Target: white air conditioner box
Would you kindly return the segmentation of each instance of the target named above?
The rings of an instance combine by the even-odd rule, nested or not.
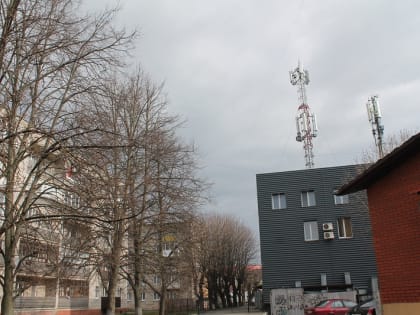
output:
[[[323,231],[332,231],[333,229],[333,223],[329,222],[330,223],[323,223]]]
[[[332,231],[328,231],[330,232],[324,232],[324,239],[330,240],[328,239],[334,239],[334,232]]]

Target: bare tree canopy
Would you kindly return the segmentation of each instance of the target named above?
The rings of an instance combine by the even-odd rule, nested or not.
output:
[[[211,308],[220,308],[218,302],[220,297],[222,307],[233,306],[237,306],[243,304],[243,298],[246,268],[254,257],[256,253],[256,241],[250,229],[242,224],[239,220],[231,216],[210,214],[202,219],[202,224],[199,228],[203,231],[199,243],[200,253],[198,256],[200,270],[207,282],[209,301]]]
[[[123,56],[131,45],[133,35],[112,28],[112,19],[116,12],[114,10],[106,11],[96,16],[79,16],[78,1],[66,0],[2,0],[0,6],[0,71],[1,163],[2,191],[5,200],[4,215],[0,228],[0,233],[4,238],[4,247],[0,250],[4,260],[4,274],[1,282],[3,287],[2,314],[13,314],[14,279],[22,263],[16,263],[17,246],[28,224],[46,216],[33,213],[34,207],[40,210],[39,202],[45,199],[49,199],[58,186],[65,187],[63,153],[72,149],[72,140],[82,132],[90,132],[89,126],[85,126],[81,129],[74,125],[74,114],[82,111],[91,94],[97,93],[98,87],[109,72],[122,65]]]
[[[384,155],[388,154],[394,149],[410,138],[410,137],[418,132],[416,130],[412,130],[402,129],[399,134],[395,134],[386,136],[383,142],[383,146],[382,148]],[[362,156],[360,158],[360,163],[367,164],[374,163],[380,158],[378,148],[373,145],[367,149],[362,152]]]
[[[114,314],[117,285],[122,278],[128,281],[135,296],[136,313],[141,315],[141,295],[142,285],[150,274],[157,274],[162,280],[159,286],[148,284],[160,298],[160,314],[165,314],[166,289],[177,280],[176,275],[189,274],[191,270],[185,259],[191,256],[192,225],[206,185],[196,174],[198,167],[195,147],[182,142],[176,134],[180,124],[178,118],[167,114],[167,103],[160,85],[156,85],[140,70],[128,75],[124,72],[125,55],[131,47],[135,34],[117,30],[112,25],[116,10],[106,10],[94,16],[80,14],[79,0],[0,0],[0,147],[0,192],[4,200],[4,209],[0,219],[0,236],[5,240],[0,250],[4,262],[3,274],[0,280],[3,288],[2,314],[10,315],[14,313],[13,299],[31,285],[31,278],[21,274],[31,272],[39,278],[47,276],[55,280],[56,310],[62,281],[78,274],[89,279],[93,272],[99,276],[108,295],[107,314]],[[17,280],[28,285],[17,287]],[[35,257],[43,264],[33,263]]]

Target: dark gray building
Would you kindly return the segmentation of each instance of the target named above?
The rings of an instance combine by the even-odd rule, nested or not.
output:
[[[344,166],[260,174],[256,175],[260,235],[261,255],[263,270],[263,304],[269,304],[270,289],[301,287],[306,291],[344,291],[350,289],[358,289],[360,293],[369,294],[371,287],[371,280],[377,273],[366,195],[365,191],[343,196],[336,196],[335,191],[357,174],[359,166],[351,165]]]

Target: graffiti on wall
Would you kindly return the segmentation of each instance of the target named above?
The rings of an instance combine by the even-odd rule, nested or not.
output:
[[[299,288],[294,288],[290,289],[277,289],[272,291],[271,299],[272,307],[272,315],[303,315],[304,305],[303,290]]]
[[[271,305],[271,315],[304,315],[304,307],[314,306],[319,302],[326,299],[337,298],[347,299],[355,301],[356,293],[355,291],[338,292],[330,293],[329,291],[328,293],[324,292],[304,293],[302,288],[291,288],[287,289],[277,289],[271,290],[271,295],[270,299]]]

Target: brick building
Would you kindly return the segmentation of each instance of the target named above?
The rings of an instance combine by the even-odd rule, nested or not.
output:
[[[419,132],[389,154],[372,165],[365,171],[340,189],[339,194],[348,194],[367,189],[369,207],[377,262],[379,282],[384,315],[399,315],[420,314],[420,174],[420,134]]]

